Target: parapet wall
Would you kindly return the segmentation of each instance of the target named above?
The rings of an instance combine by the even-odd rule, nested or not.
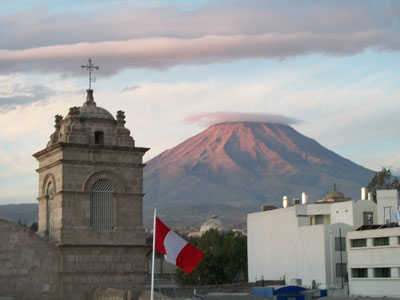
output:
[[[15,300],[22,299],[39,299],[37,300],[57,299],[58,283],[57,275],[58,271],[58,255],[55,247],[30,229],[18,224],[0,219],[0,296],[12,296]]]

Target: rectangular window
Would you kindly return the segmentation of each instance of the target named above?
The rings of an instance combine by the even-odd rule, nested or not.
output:
[[[373,212],[363,212],[363,224],[365,225],[369,225],[373,224]]]
[[[315,225],[324,224],[324,220],[323,215],[316,215],[315,218]]]
[[[346,251],[346,241],[345,237],[335,237],[335,251]]]
[[[374,238],[373,241],[373,245],[376,246],[384,246],[389,245],[389,237],[382,237],[378,238]]]
[[[347,264],[345,263],[336,263],[336,277],[344,277],[347,272]]]
[[[351,247],[366,247],[367,245],[367,240],[365,239],[352,239],[351,242]]]
[[[366,268],[353,268],[352,270],[351,268],[352,278],[368,278],[368,269]]]
[[[100,131],[96,131],[95,134],[95,144],[104,144],[104,133]]]
[[[389,268],[375,268],[374,271],[374,277],[379,278],[390,278],[391,276],[391,269]]]

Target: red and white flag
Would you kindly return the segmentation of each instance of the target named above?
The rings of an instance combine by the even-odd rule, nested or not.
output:
[[[169,228],[156,217],[155,244],[155,250],[165,256],[165,260],[177,266],[182,269],[185,273],[189,274],[193,271],[204,256],[204,253],[190,244],[184,239],[176,233]]]

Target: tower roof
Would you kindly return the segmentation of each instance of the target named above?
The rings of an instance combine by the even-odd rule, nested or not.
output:
[[[130,131],[124,126],[125,122],[125,115],[123,111],[118,111],[115,119],[106,109],[97,106],[93,96],[93,90],[89,89],[85,101],[81,107],[71,107],[67,115],[64,117],[57,115],[55,121],[55,132],[51,135],[48,147],[59,142],[68,143],[111,146],[130,147],[134,147],[134,140],[130,135]]]
[[[114,120],[116,119],[105,109],[97,106],[96,103],[93,98],[93,90],[87,90],[87,97],[82,107],[79,107],[79,116],[82,118],[87,118],[85,119],[92,118]]]

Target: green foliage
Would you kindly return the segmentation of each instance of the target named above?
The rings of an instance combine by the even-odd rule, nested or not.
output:
[[[205,256],[194,271],[188,275],[179,269],[177,274],[180,282],[185,285],[200,285],[217,284],[230,283],[236,281],[247,281],[247,237],[239,233],[234,232],[220,233],[216,229],[211,229],[202,235],[200,239],[191,241],[192,244],[204,252]]]
[[[374,201],[376,201],[376,192],[377,190],[386,189],[396,189],[400,192],[400,184],[399,180],[395,177],[392,176],[391,171],[391,170],[385,167],[382,167],[382,171],[376,172],[374,176],[371,180],[367,187],[368,191],[372,192]]]

